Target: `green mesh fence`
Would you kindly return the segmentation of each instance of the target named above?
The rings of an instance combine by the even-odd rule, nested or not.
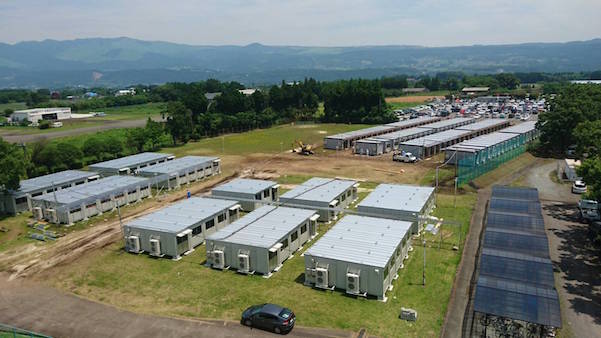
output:
[[[34,338],[50,338],[52,337],[32,332],[14,327],[4,324],[0,323],[0,338],[23,338],[27,337]]]
[[[501,165],[513,159],[522,154],[526,151],[526,144],[522,143],[519,139],[511,144],[496,147],[498,148],[492,147],[483,151],[472,154],[461,156],[458,163],[457,168],[458,184],[459,186],[463,185],[488,172],[497,168]]]

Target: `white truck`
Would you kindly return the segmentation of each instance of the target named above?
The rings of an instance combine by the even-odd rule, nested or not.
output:
[[[417,157],[412,154],[412,153],[403,151],[399,153],[398,152],[393,154],[393,161],[403,162],[408,163],[413,163],[417,162]]]
[[[584,199],[579,201],[578,205],[580,221],[585,222],[592,222],[601,220],[599,209],[599,205],[597,201],[591,200],[586,200]]]

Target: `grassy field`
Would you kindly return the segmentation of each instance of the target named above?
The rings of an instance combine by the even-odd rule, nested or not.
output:
[[[386,337],[400,336],[417,337],[428,337],[437,336],[442,324],[456,269],[462,252],[449,249],[458,240],[458,228],[443,228],[445,244],[438,250],[438,236],[428,238],[426,275],[427,285],[422,287],[422,247],[416,243],[413,251],[394,284],[394,289],[387,294],[389,300],[385,303],[370,299],[349,297],[339,291],[321,291],[303,285],[304,259],[298,254],[284,263],[283,268],[268,279],[257,276],[243,276],[230,271],[218,271],[205,267],[205,245],[201,246],[177,263],[167,259],[153,259],[145,255],[134,255],[123,252],[121,243],[110,246],[100,253],[91,255],[65,268],[51,282],[56,286],[82,296],[134,311],[162,315],[198,318],[215,318],[238,319],[242,310],[250,304],[266,302],[275,302],[290,307],[296,312],[299,325],[337,328],[357,331],[361,328],[366,328],[370,334]],[[453,196],[439,195],[435,216],[460,222],[464,234],[467,228],[475,198],[473,194],[458,196],[457,207],[453,207]],[[401,307],[415,308],[419,314],[419,320],[413,324],[397,319]],[[321,224],[318,231],[322,234],[327,230],[327,226]]]
[[[161,112],[164,108],[164,103],[146,103],[148,104],[135,105],[118,107],[104,108],[99,108],[94,111],[101,111],[107,114],[105,116],[96,118],[102,121],[127,120],[146,119],[149,117],[154,118],[160,116]]]
[[[27,107],[25,103],[23,102],[12,102],[10,103],[1,103],[0,106],[0,113],[4,113],[4,110],[7,109],[11,109],[15,110],[26,109]]]

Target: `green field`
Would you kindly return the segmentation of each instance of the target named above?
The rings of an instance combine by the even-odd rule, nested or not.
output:
[[[123,252],[122,243],[110,246],[103,252],[93,255],[68,267],[52,282],[59,287],[85,297],[134,311],[160,315],[199,318],[221,318],[237,320],[242,310],[250,304],[266,302],[275,302],[292,308],[297,315],[299,325],[337,328],[356,331],[365,327],[370,334],[386,337],[428,337],[437,336],[441,329],[456,269],[461,257],[461,251],[452,251],[450,247],[458,241],[458,228],[446,225],[444,229],[445,243],[442,248],[438,248],[438,236],[428,236],[426,279],[427,285],[422,287],[422,247],[415,240],[414,249],[394,284],[394,289],[387,293],[388,301],[384,303],[376,300],[350,297],[339,291],[322,291],[303,285],[304,273],[304,260],[299,253],[284,263],[283,268],[268,279],[257,276],[243,276],[230,271],[218,271],[205,267],[205,245],[200,246],[191,254],[176,262],[166,259],[153,259],[145,255],[134,255]],[[453,196],[439,195],[435,216],[461,222],[463,235],[466,232],[475,198],[474,194],[458,196],[457,206],[453,208]],[[418,310],[419,318],[414,324],[397,319],[401,307],[409,307]],[[322,235],[327,229],[327,225],[320,224],[319,231]]]
[[[146,103],[148,104],[135,105],[118,107],[104,108],[99,108],[92,111],[99,112],[105,112],[107,116],[95,118],[102,121],[125,120],[147,119],[149,117],[154,118],[160,116],[161,112],[164,108],[164,103]]]
[[[388,102],[387,105],[391,110],[406,109],[422,105],[425,104],[422,102]]]
[[[0,103],[0,114],[3,114],[5,109],[12,109],[14,110],[27,109],[27,107],[25,103],[23,102],[12,102],[10,103]]]

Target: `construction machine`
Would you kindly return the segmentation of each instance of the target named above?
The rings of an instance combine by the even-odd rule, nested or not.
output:
[[[309,144],[305,144],[300,140],[296,140],[293,144],[292,151],[299,154],[308,156],[314,154],[313,147],[313,146]]]

